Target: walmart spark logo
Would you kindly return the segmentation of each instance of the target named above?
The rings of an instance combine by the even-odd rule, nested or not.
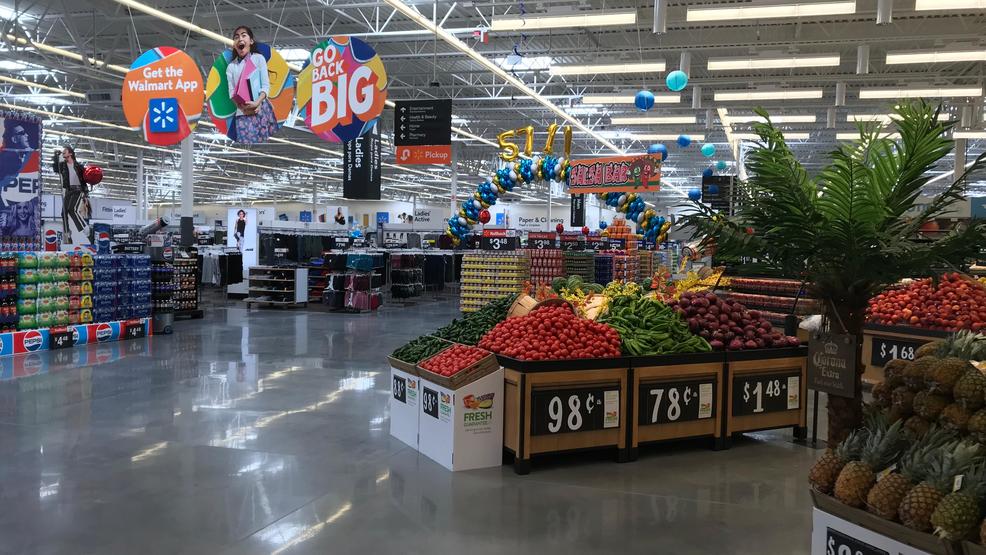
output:
[[[150,131],[155,132],[178,132],[178,102],[176,98],[161,98],[159,99],[153,99],[149,101]]]

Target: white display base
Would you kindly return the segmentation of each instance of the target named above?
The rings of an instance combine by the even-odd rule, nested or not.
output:
[[[419,437],[418,448],[421,453],[449,469],[455,471],[501,466],[502,462],[503,430],[503,384],[504,372],[501,368],[496,371],[456,390],[450,390],[429,381],[425,378],[420,378],[420,394]],[[466,408],[466,399],[479,402],[491,398],[493,404],[488,408]]]
[[[873,555],[882,554],[905,555],[929,555],[926,551],[920,550],[852,523],[821,510],[816,507],[813,511],[813,522],[811,555],[840,555],[844,553],[854,555]]]
[[[392,392],[390,400],[390,434],[414,449],[418,449],[420,382],[418,377],[398,369],[391,367],[391,378]]]

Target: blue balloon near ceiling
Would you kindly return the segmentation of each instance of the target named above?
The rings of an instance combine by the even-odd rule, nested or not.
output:
[[[690,136],[683,134],[678,136],[677,141],[678,145],[683,148],[687,148],[691,144],[692,140]]]
[[[702,195],[700,189],[696,188],[693,188],[688,191],[688,198],[691,200],[696,201],[700,200]]]
[[[703,177],[711,177],[714,175],[714,171],[712,167],[708,167],[704,169],[702,173]]]
[[[715,145],[711,143],[707,143],[701,146],[701,151],[702,155],[708,158],[710,158],[715,155],[716,151]]]
[[[707,189],[709,194],[712,195],[718,195],[719,193],[719,186],[716,184],[710,184]]]
[[[646,90],[641,90],[636,94],[634,103],[637,108],[642,111],[646,111],[653,107],[655,100],[653,93]]]
[[[724,160],[720,160],[716,162],[716,169],[720,171],[722,171],[726,169],[727,168],[727,164]]]
[[[688,81],[688,77],[686,73],[680,70],[676,70],[669,73],[666,77],[666,86],[672,91],[677,92],[683,90],[687,85]]]
[[[660,154],[662,162],[668,157],[669,152],[666,146],[662,144],[653,144],[648,147],[648,153],[653,155],[656,154]]]

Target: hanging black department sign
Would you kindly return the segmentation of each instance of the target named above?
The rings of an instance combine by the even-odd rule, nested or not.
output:
[[[371,131],[351,141],[344,143],[343,176],[343,195],[346,199],[369,200],[381,200],[381,147],[378,124]]]
[[[571,195],[570,223],[571,227],[580,227],[585,226],[585,195],[582,194]]]
[[[807,366],[807,386],[812,389],[841,397],[854,397],[856,382],[857,341],[855,336],[848,334],[820,333],[813,333],[809,340],[809,348]]]

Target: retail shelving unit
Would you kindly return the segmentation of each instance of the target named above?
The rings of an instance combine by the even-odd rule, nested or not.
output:
[[[725,294],[730,300],[742,303],[746,308],[761,311],[766,319],[776,325],[783,325],[787,316],[793,313],[800,318],[821,312],[822,307],[819,301],[805,296],[806,287],[801,281],[789,279],[731,277]]]
[[[308,268],[268,266],[255,266],[249,268],[248,277],[248,296],[245,300],[248,307],[252,304],[258,304],[283,307],[296,307],[302,305],[307,306],[308,300]]]
[[[199,307],[199,287],[200,275],[197,257],[176,257],[173,262],[174,270],[174,283],[173,302],[176,317],[202,318],[204,314]]]

